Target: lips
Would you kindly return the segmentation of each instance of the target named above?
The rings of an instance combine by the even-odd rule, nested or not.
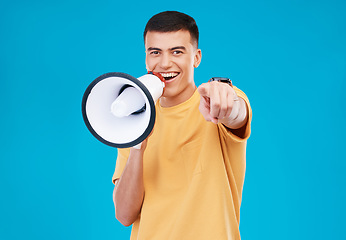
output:
[[[160,72],[160,73],[163,77],[164,78],[166,83],[168,83],[174,81],[174,79],[181,73],[177,72]]]

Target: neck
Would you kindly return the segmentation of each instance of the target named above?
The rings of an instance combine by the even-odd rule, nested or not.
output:
[[[197,87],[194,84],[192,85],[176,96],[165,96],[165,93],[160,99],[160,103],[161,107],[172,107],[180,104],[188,100],[194,93]]]

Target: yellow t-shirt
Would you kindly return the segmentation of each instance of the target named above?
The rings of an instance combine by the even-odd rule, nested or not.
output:
[[[197,90],[192,97],[185,102],[174,107],[164,108],[157,104],[156,120],[153,133],[150,137],[144,154],[143,167],[145,195],[140,215],[132,226],[131,240],[211,240],[240,239],[239,224],[241,197],[245,173],[246,153],[246,140],[250,134],[250,126],[252,114],[249,102],[245,94],[235,87],[238,95],[246,101],[249,111],[249,119],[243,136],[237,136],[221,124],[216,125],[205,120],[198,109],[200,96]],[[129,149],[119,149],[115,172],[113,178],[113,182],[120,177],[125,166],[129,153]]]

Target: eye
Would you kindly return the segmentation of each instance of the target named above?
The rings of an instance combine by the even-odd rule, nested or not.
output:
[[[159,51],[152,51],[148,54],[153,55],[158,55],[159,53]]]
[[[175,50],[173,53],[174,55],[178,55],[183,54],[183,52],[179,50]]]

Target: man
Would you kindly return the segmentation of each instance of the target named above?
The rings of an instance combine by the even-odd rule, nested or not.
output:
[[[202,84],[198,89],[194,82],[194,70],[201,62],[201,51],[198,47],[198,29],[193,18],[182,13],[170,11],[157,14],[148,21],[144,34],[147,70],[160,73],[166,79],[164,93],[157,103],[157,117],[153,132],[142,144],[140,149],[119,149],[117,162],[113,180],[115,186],[113,196],[117,218],[125,227],[133,224],[131,239],[167,240],[240,239],[239,228],[239,214],[245,170],[246,139],[250,136],[251,109],[246,95],[230,83],[214,81]]]

